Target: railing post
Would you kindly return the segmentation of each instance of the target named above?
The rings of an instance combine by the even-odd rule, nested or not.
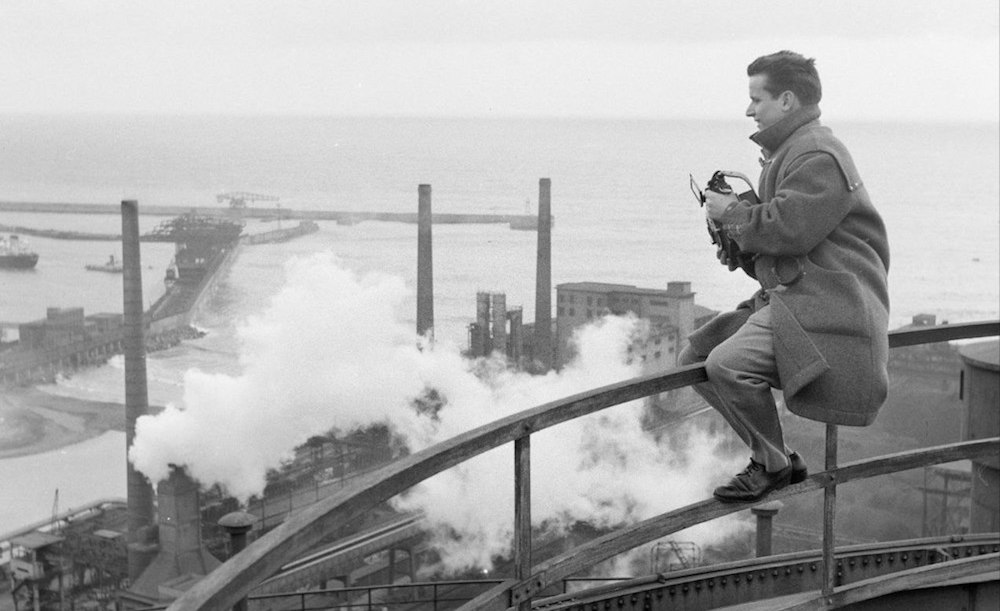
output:
[[[772,526],[773,518],[784,505],[779,501],[773,501],[751,508],[751,513],[756,516],[756,557],[764,557],[772,554]]]
[[[515,440],[514,446],[515,460],[515,536],[514,545],[515,567],[515,577],[519,582],[527,579],[531,573],[531,527],[530,452],[530,434]],[[531,605],[531,596],[517,602],[519,611],[530,611]]]
[[[217,523],[225,529],[230,538],[230,544],[229,557],[234,556],[240,552],[246,547],[247,537],[247,533],[252,529],[255,519],[254,515],[244,512],[237,511],[226,514]],[[232,606],[232,611],[247,611],[248,606],[246,596]]]
[[[832,596],[834,587],[836,574],[836,565],[834,556],[835,542],[834,526],[836,503],[836,478],[832,474],[824,489],[823,538],[823,571],[822,592],[823,596]],[[825,470],[830,473],[837,468],[838,426],[833,424],[826,424]]]

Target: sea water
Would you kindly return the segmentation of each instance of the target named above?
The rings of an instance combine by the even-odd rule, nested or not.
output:
[[[434,212],[517,214],[536,212],[539,178],[552,180],[552,283],[597,281],[664,289],[668,281],[691,281],[697,304],[723,311],[753,292],[754,282],[717,264],[700,211],[688,189],[688,173],[704,183],[715,169],[736,170],[756,181],[759,151],[747,138],[750,122],[325,118],[114,117],[0,116],[0,201],[111,203],[133,198],[143,205],[217,206],[216,194],[239,190],[278,196],[279,202],[250,203],[274,208],[416,212],[418,184],[431,184]],[[892,253],[890,288],[893,328],[907,324],[915,314],[928,313],[950,323],[999,318],[1000,310],[1000,140],[997,125],[840,124],[830,124],[852,153],[872,198],[886,220]],[[237,330],[242,321],[261,312],[283,285],[287,260],[329,250],[356,272],[398,275],[414,290],[399,316],[415,319],[416,225],[370,222],[349,226],[321,221],[319,231],[286,243],[245,247],[195,321],[207,336],[148,356],[149,400],[154,406],[182,400],[184,373],[192,368],[235,375],[241,368]],[[464,346],[479,290],[506,292],[508,306],[523,306],[525,322],[534,321],[536,234],[496,225],[435,225],[433,231],[436,338]],[[46,307],[84,306],[86,314],[122,311],[121,277],[87,271],[82,266],[120,255],[120,243],[28,238],[41,259],[31,272],[0,271],[0,321],[11,323],[44,318]],[[29,457],[0,461],[0,533],[47,515],[56,488],[64,508],[92,501],[93,491],[69,483],[98,472],[109,486],[100,495],[125,495],[124,470],[92,457],[94,444],[119,452],[105,437],[47,454],[60,466],[37,471]],[[123,362],[119,356],[103,366],[78,372],[42,389],[60,396],[124,402]],[[0,213],[0,224],[113,233],[122,231],[119,216]],[[151,303],[163,293],[162,278],[174,248],[168,244],[142,243],[144,301]],[[20,502],[28,481],[53,489],[33,502]],[[272,229],[276,223],[250,222],[248,232]],[[141,216],[142,232],[165,219]]]

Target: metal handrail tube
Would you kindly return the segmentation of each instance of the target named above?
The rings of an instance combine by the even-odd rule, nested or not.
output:
[[[350,486],[297,513],[212,572],[169,605],[170,611],[229,608],[255,585],[310,548],[313,541],[348,520],[420,482],[466,460],[549,427],[620,404],[708,380],[702,363],[611,384],[537,406],[479,427],[382,467]],[[659,537],[684,518],[691,522],[675,530],[747,508],[749,504],[724,505],[712,499],[674,511],[600,538],[569,553],[576,558],[558,557],[535,567],[531,578],[507,581],[462,608],[506,608],[516,591],[522,601],[530,599],[532,593],[587,566],[576,566],[580,559],[596,562]],[[1000,335],[1000,320],[891,332],[889,344],[893,347]],[[914,464],[908,468],[996,453],[1000,442],[997,438],[927,450],[938,453],[917,459],[896,455],[865,462],[889,466],[891,472],[902,470],[897,463]],[[852,472],[850,465],[812,476],[804,482],[772,493],[767,500],[776,500],[829,485],[834,477],[838,483],[846,481]],[[884,473],[865,474],[865,478]]]

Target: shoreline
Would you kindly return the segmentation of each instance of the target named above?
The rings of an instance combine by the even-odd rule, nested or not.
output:
[[[22,388],[7,388],[0,391],[0,460],[47,452],[90,439],[110,430],[125,432],[125,408],[122,403],[93,401],[50,394],[36,387]]]

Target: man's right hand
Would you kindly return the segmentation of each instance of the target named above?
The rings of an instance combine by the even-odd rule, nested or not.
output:
[[[739,268],[739,264],[735,261],[730,258],[725,250],[720,244],[717,248],[717,257],[720,263],[727,266],[730,271],[734,271]]]

